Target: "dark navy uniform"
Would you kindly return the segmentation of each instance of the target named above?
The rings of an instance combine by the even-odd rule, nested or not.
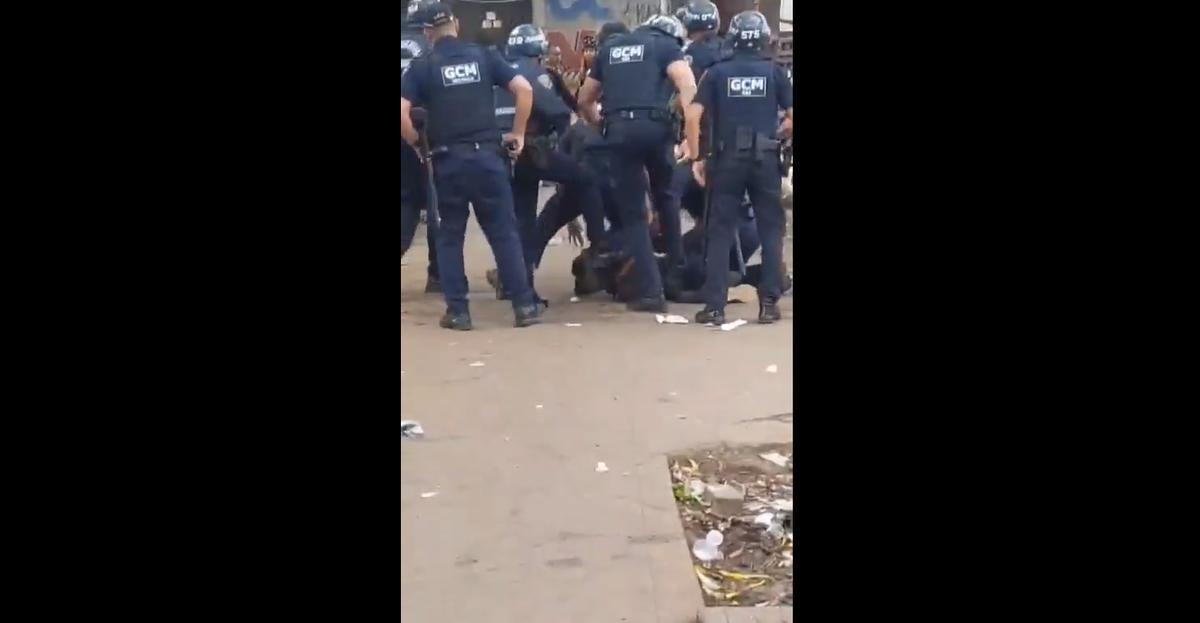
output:
[[[419,220],[419,212],[427,208],[427,177],[416,153],[409,145],[401,140],[401,245],[402,257],[411,245]],[[426,54],[429,49],[429,44],[419,27],[404,27],[401,32],[401,61],[402,77],[414,60]],[[437,291],[439,283],[439,275],[436,250],[437,225],[429,218],[427,224],[428,272],[427,291]]]
[[[429,54],[413,61],[404,77],[402,95],[415,106],[422,105],[428,110],[428,134],[432,149],[441,223],[437,244],[443,286],[449,316],[464,316],[468,313],[467,286],[463,263],[463,250],[469,202],[491,246],[501,278],[510,290],[519,325],[523,315],[536,308],[526,275],[512,202],[509,163],[501,145],[501,134],[494,115],[492,86],[507,86],[518,75],[499,55],[474,44],[465,43],[452,36],[445,36],[435,42]]]
[[[513,200],[531,285],[534,271],[540,261],[544,246],[538,244],[539,238],[536,228],[537,206],[541,180],[563,184],[563,192],[570,195],[570,201],[579,205],[587,222],[588,237],[594,245],[604,240],[603,207],[597,182],[580,163],[555,149],[556,137],[564,135],[570,125],[571,111],[556,91],[551,76],[533,57],[508,58],[510,67],[529,81],[533,89],[533,108],[526,138],[526,149],[516,164],[512,184]],[[495,111],[498,125],[503,132],[511,132],[516,99],[506,90],[496,88],[495,93]]]
[[[704,294],[706,309],[696,317],[699,322],[722,320],[727,297],[727,260],[738,223],[743,197],[748,193],[758,227],[762,246],[762,279],[758,289],[760,304],[760,323],[777,319],[776,305],[784,287],[782,254],[785,219],[781,203],[780,142],[777,138],[779,111],[792,108],[792,94],[785,70],[761,55],[761,45],[770,34],[761,13],[745,12],[737,16],[731,24],[731,33],[744,16],[756,31],[743,37],[754,40],[754,46],[735,50],[732,57],[711,67],[699,86],[696,101],[712,121],[712,154],[706,166],[706,182],[711,194],[711,214],[707,223],[708,261]]]
[[[645,209],[647,174],[655,207],[663,214],[670,210],[669,186],[674,163],[672,126],[668,105],[675,88],[665,70],[673,63],[684,60],[679,40],[654,28],[642,26],[627,34],[616,35],[608,39],[597,54],[590,77],[603,84],[600,100],[605,141],[609,149],[616,201],[619,205],[625,250],[632,257],[639,280],[640,302],[663,301],[663,286],[652,248]],[[664,214],[664,225],[678,230],[677,205],[674,225]],[[671,244],[682,254],[681,239],[678,245]],[[683,257],[677,257],[674,263],[682,263]]]

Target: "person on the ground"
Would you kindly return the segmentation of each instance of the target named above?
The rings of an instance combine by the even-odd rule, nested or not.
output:
[[[734,49],[732,58],[719,62],[708,70],[699,87],[696,99],[687,109],[687,139],[691,153],[700,153],[701,119],[708,110],[712,123],[710,157],[696,161],[693,168],[697,181],[708,187],[711,194],[707,231],[707,278],[704,286],[705,308],[696,315],[696,322],[703,324],[723,324],[728,290],[726,261],[733,243],[742,198],[748,193],[754,211],[762,245],[763,274],[758,289],[760,323],[769,324],[782,318],[777,304],[784,285],[782,253],[785,218],[781,202],[780,147],[779,135],[790,135],[792,108],[791,88],[783,69],[761,55],[761,51],[771,35],[765,16],[755,11],[745,11],[734,17],[729,30]],[[786,111],[788,121],[781,130],[777,123],[779,110]]]
[[[673,17],[659,15],[651,18],[634,32],[614,36],[606,41],[579,95],[580,115],[594,126],[601,126],[601,107],[603,111],[603,135],[610,150],[611,163],[626,245],[635,262],[640,295],[626,305],[630,310],[661,312],[668,310],[662,282],[651,246],[645,208],[646,173],[656,206],[670,203],[666,193],[673,167],[673,141],[668,104],[673,93],[677,92],[682,106],[690,105],[695,93],[695,80],[681,52],[684,33],[682,24]],[[681,263],[683,257],[672,257],[673,264]]]
[[[476,216],[492,248],[499,271],[510,292],[517,328],[538,323],[541,310],[528,283],[512,200],[508,156],[518,157],[523,150],[526,126],[532,108],[533,90],[528,81],[513,70],[499,55],[458,39],[458,23],[449,6],[437,1],[424,6],[425,34],[433,44],[430,53],[414,60],[403,77],[401,107],[402,134],[411,146],[420,138],[411,121],[412,106],[425,106],[441,219],[437,247],[447,311],[438,324],[452,330],[471,330],[463,252],[469,203],[474,206]],[[493,85],[507,88],[515,98],[512,131],[502,137],[494,114]]]

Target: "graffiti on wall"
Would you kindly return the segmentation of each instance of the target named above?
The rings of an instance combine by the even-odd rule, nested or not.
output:
[[[540,15],[550,46],[560,48],[564,65],[574,69],[581,68],[583,49],[589,40],[593,41],[596,34],[605,22],[620,21],[631,27],[638,25],[653,15],[661,12],[661,0],[532,0],[542,5],[542,12],[535,10],[535,15]]]

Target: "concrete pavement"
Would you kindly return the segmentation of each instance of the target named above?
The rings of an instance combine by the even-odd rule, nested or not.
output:
[[[651,314],[633,314],[599,294],[572,305],[569,265],[577,250],[565,245],[549,249],[538,276],[539,291],[553,302],[543,326],[512,330],[509,303],[495,301],[482,275],[492,264],[489,248],[472,222],[466,259],[476,331],[465,333],[445,331],[435,326],[444,306],[439,296],[424,295],[425,249],[414,247],[402,272],[402,418],[421,420],[427,438],[401,443],[401,584],[403,621],[417,623],[685,623],[720,616],[705,610],[671,493],[665,455],[717,443],[765,443],[791,440],[791,425],[765,417],[792,411],[792,298],[783,300],[785,322],[772,326],[749,325],[728,333],[692,325],[658,325]],[[749,303],[728,308],[729,317],[753,321],[757,309],[752,288],[731,294]],[[690,318],[700,307],[675,305],[672,311]],[[777,375],[764,372],[770,363],[780,367]],[[610,471],[595,472],[601,460]]]

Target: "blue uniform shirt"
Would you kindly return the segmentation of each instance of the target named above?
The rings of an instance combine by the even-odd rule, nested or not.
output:
[[[427,104],[429,71],[409,72],[405,74],[402,83],[402,97],[409,100],[414,106]],[[519,74],[494,50],[485,50],[491,77],[495,86],[507,89],[509,82]],[[449,54],[461,50],[470,44],[461,41],[454,37],[448,36],[440,39],[432,45],[432,49],[440,54]],[[428,61],[428,53],[419,58],[424,61]],[[418,62],[414,60],[413,67]]]
[[[430,139],[435,146],[459,142],[499,142],[500,131],[495,122],[493,106],[492,87],[506,88],[518,74],[497,52],[448,36],[438,39],[432,46],[431,52],[413,61],[407,72],[403,74],[401,95],[415,106],[424,107],[430,111]],[[486,70],[478,73],[486,74],[490,81],[486,84],[463,79],[461,87],[444,81],[452,79],[443,77],[443,85],[434,85],[429,81],[438,73],[431,64],[440,63],[449,69],[450,65],[481,62]],[[435,110],[430,105],[434,87],[441,91],[446,110]]]
[[[756,133],[774,136],[778,129],[778,110],[792,108],[792,88],[785,69],[756,53],[738,51],[731,58],[713,65],[699,85],[695,101],[705,108],[706,113],[720,125],[714,135],[730,141],[730,129],[738,126],[751,127]],[[764,77],[769,73],[773,76],[773,84],[756,84],[752,79]],[[765,106],[762,99],[773,95],[774,99],[771,106]]]
[[[666,68],[673,63],[684,59],[682,51],[676,40],[653,29],[642,27],[631,32],[610,37],[598,52],[589,76],[603,84],[617,72],[620,84],[606,84],[601,95],[601,102],[604,111],[643,108],[666,108],[674,89],[666,72]]]

